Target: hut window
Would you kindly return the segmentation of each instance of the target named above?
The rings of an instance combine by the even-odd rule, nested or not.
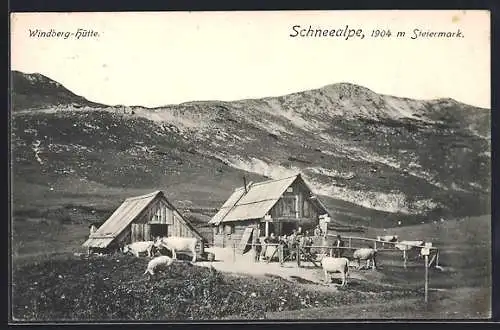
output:
[[[218,234],[222,234],[223,232],[223,227],[224,226],[220,225],[216,227],[216,233]]]
[[[153,223],[161,223],[161,209],[157,209],[151,217],[150,222]]]
[[[287,192],[288,192],[292,193],[293,191],[293,187],[288,187],[286,191]]]
[[[228,224],[226,225],[225,226],[225,234],[232,234],[234,231],[234,229],[232,225]]]

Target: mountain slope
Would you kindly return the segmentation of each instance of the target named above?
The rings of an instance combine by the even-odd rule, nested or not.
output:
[[[70,105],[76,108],[84,106],[99,107],[104,105],[89,101],[82,97],[75,94],[67,89],[59,83],[39,73],[27,74],[17,71],[12,71],[11,74],[13,92],[11,101],[13,110],[28,109],[33,109],[57,106],[58,105]]]
[[[84,196],[102,194],[115,203],[123,196],[141,190],[161,188],[169,191],[171,200],[188,200],[191,207],[219,207],[235,188],[241,185],[243,174],[253,181],[280,177],[301,171],[316,192],[322,195],[340,221],[366,225],[393,225],[396,217],[408,223],[439,217],[485,214],[490,212],[490,111],[462,104],[450,99],[420,101],[378,94],[360,86],[344,83],[279,97],[229,102],[209,101],[184,103],[151,109],[143,107],[104,107],[74,111],[54,111],[54,104],[35,111],[22,111],[13,115],[14,186],[24,186],[31,189],[14,190],[14,203],[21,206],[49,186],[64,196],[71,196],[70,190],[77,185]],[[42,203],[49,203],[50,195],[45,191]],[[51,99],[59,99],[58,94],[49,94]],[[16,111],[27,109],[19,103]]]

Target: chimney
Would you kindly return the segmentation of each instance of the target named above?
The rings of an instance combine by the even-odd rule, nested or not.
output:
[[[247,177],[243,176],[243,180],[245,192],[245,194],[248,192],[247,187],[246,178]]]

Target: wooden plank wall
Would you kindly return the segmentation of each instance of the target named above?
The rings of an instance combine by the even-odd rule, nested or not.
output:
[[[221,234],[216,234],[215,236],[214,234],[213,242],[214,246],[220,247],[224,247],[226,246],[225,239],[225,235]]]
[[[184,224],[178,215],[174,213],[173,216],[173,223],[171,227],[171,230],[172,236],[191,237],[196,237],[196,236],[187,225]]]
[[[183,222],[181,218],[174,210],[170,209],[167,203],[163,199],[158,199],[150,204],[148,208],[143,213],[138,220],[131,225],[131,242],[146,240],[150,238],[150,224],[165,224],[169,225],[168,232],[170,236],[193,237],[197,237],[187,225]]]
[[[173,224],[173,212],[163,200],[160,199],[152,203],[138,222],[148,223],[167,224]]]
[[[146,239],[144,238],[149,238],[149,236],[146,236],[146,232],[149,232],[149,226],[148,224],[138,223],[133,223],[131,226],[131,242],[143,241]]]

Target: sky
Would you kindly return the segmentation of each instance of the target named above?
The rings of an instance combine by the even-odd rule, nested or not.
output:
[[[75,93],[93,101],[111,105],[140,105],[152,107],[198,100],[233,100],[283,95],[341,82],[358,84],[379,93],[418,99],[430,99],[449,97],[468,104],[490,108],[490,15],[488,11],[394,11],[283,11],[261,12],[53,13],[17,13],[11,15],[11,69],[29,73],[41,73],[59,82]],[[326,29],[362,29],[366,38],[306,38],[290,37],[294,25]],[[97,32],[99,36],[86,38],[30,37],[30,31],[76,32],[79,28]],[[416,28],[426,31],[461,31],[463,38],[410,38]],[[392,38],[370,38],[373,29],[390,29]],[[404,38],[393,37],[399,30],[407,33]]]

